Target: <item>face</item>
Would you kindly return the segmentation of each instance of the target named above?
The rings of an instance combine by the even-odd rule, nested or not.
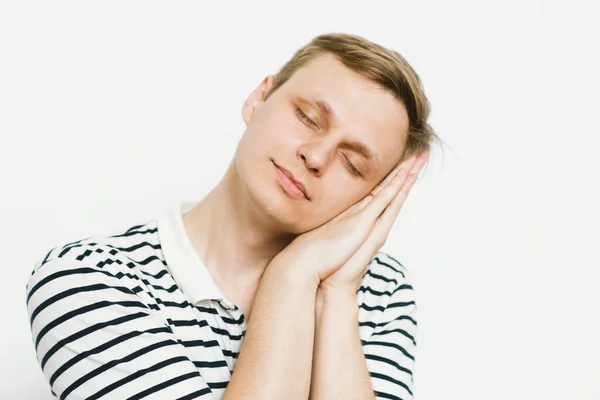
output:
[[[317,58],[294,73],[289,80],[264,100],[273,82],[273,76],[268,76],[249,97],[241,112],[248,127],[238,145],[234,162],[242,190],[259,208],[280,224],[286,232],[298,234],[311,230],[328,221],[367,195],[399,162],[407,138],[408,116],[404,107],[391,93],[346,67],[332,56],[326,55]]]

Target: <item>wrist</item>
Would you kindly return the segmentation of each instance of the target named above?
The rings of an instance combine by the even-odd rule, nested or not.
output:
[[[302,268],[297,267],[291,264],[278,262],[273,261],[267,268],[263,277],[263,279],[267,277],[271,279],[275,279],[283,285],[289,285],[289,287],[301,288],[316,294],[319,284],[318,279],[305,272]]]
[[[348,288],[338,288],[324,285],[320,285],[317,292],[317,296],[320,297],[320,301],[323,307],[332,305],[337,307],[342,306],[357,307],[357,295],[355,290]]]
[[[323,289],[319,288],[316,295],[316,305],[315,309],[316,323],[315,330],[321,330],[326,324],[333,324],[339,328],[345,326],[354,326],[358,319],[359,308],[356,294],[348,291]]]

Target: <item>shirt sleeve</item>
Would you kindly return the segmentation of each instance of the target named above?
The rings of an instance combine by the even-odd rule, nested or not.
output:
[[[416,317],[416,307],[413,288],[405,277],[406,272],[402,272],[398,277],[398,285],[394,286],[389,302],[385,308],[381,317],[372,334],[363,345],[367,365],[371,378],[372,386],[377,399],[400,399],[404,400],[413,399],[413,377],[412,373],[415,360],[417,326]]]
[[[36,268],[29,279],[26,289],[28,314],[37,358],[54,395],[61,399],[136,399],[149,398],[172,399],[214,399],[212,392],[185,353],[185,347],[177,341],[169,326],[153,308],[151,303],[143,300],[140,294],[144,292],[144,283],[136,275],[125,268],[121,270],[84,265],[76,260],[57,258],[49,261]]]

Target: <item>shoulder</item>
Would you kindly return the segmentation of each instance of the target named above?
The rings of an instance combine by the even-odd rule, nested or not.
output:
[[[390,254],[382,251],[379,251],[371,260],[369,267],[371,269],[376,269],[383,273],[387,276],[397,277],[399,274],[402,278],[406,278],[408,271],[405,265],[403,264],[396,258]]]
[[[390,290],[396,290],[402,286],[406,289],[413,290],[411,274],[404,264],[401,263],[398,259],[387,253],[380,251],[372,258],[366,270],[362,280],[360,290],[373,293],[380,296],[391,296]]]
[[[105,233],[98,234],[71,242],[55,246],[44,253],[35,264],[27,282],[26,289],[28,300],[32,293],[32,289],[50,281],[65,282],[67,276],[78,276],[80,280],[97,275],[90,272],[102,272],[103,275],[132,277],[130,272],[137,266],[144,266],[154,259],[160,264],[164,264],[157,233],[156,220],[142,224],[131,225]]]
[[[389,319],[396,318],[401,314],[411,318],[416,324],[416,306],[415,295],[411,275],[406,266],[393,256],[385,252],[380,251],[371,260],[366,270],[357,293],[357,297],[359,309],[359,321],[361,329],[361,336],[366,337],[370,336],[376,327]]]
[[[359,331],[373,389],[378,394],[377,398],[400,398],[391,394],[413,399],[413,374],[416,351],[417,322],[414,292],[407,269],[400,261],[388,254],[379,251],[373,258],[369,265],[363,281],[364,288],[363,303],[359,312]]]
[[[158,239],[156,221],[152,220],[143,224],[130,225],[124,228],[118,229],[108,232],[97,234],[71,242],[58,245],[50,249],[37,261],[33,269],[34,273],[48,263],[55,264],[57,260],[69,264],[79,264],[96,265],[101,267],[106,263],[111,263],[110,258],[118,255],[131,254],[140,249],[145,247],[159,249],[160,245]]]

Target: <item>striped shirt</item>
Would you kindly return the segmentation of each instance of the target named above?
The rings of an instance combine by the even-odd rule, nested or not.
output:
[[[61,399],[219,399],[223,396],[239,355],[246,328],[246,321],[240,308],[227,300],[194,250],[185,231],[181,215],[195,205],[185,201],[178,204],[159,218],[107,234],[90,237],[53,248],[36,264],[26,287],[26,297],[33,341],[39,363],[54,395]],[[402,265],[386,253],[380,252],[370,262],[357,293],[358,328],[373,388],[378,399],[411,399],[413,387],[412,368],[414,364],[416,328],[414,292]]]

